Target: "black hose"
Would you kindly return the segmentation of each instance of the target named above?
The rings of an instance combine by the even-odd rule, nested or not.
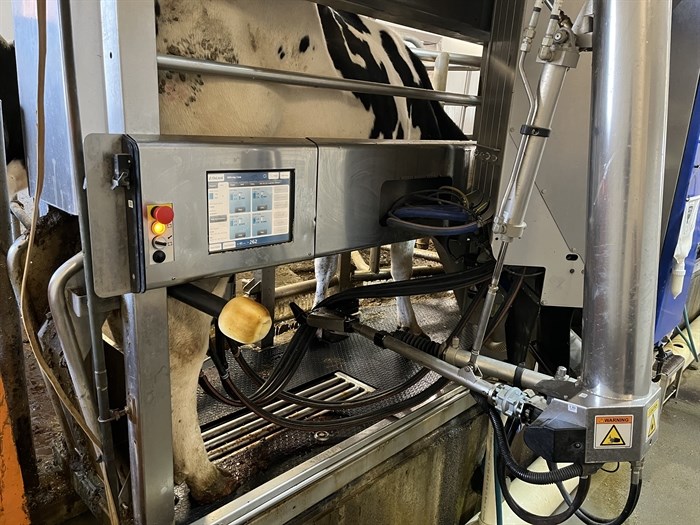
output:
[[[349,401],[325,401],[315,400],[284,391],[279,392],[278,398],[306,407],[329,410],[346,410],[360,408],[385,400],[403,392],[417,383],[425,377],[431,370],[423,368],[407,380],[400,384],[385,390],[377,391],[366,395],[358,399]],[[261,384],[264,380],[255,372],[242,355],[239,354],[234,356],[237,362],[245,374],[257,384]]]
[[[557,525],[569,519],[580,508],[588,494],[590,486],[591,480],[589,476],[581,477],[579,483],[575,498],[567,509],[558,514],[550,516],[542,516],[534,514],[521,507],[513,498],[506,481],[506,464],[504,458],[501,454],[497,454],[496,462],[497,478],[499,484],[504,498],[511,509],[519,518],[529,523],[540,525]]]
[[[519,479],[529,484],[542,485],[550,484],[581,476],[583,472],[581,465],[570,465],[566,467],[548,472],[533,472],[519,465],[512,455],[508,445],[508,439],[499,413],[494,407],[490,406],[487,400],[482,395],[472,394],[483,409],[485,409],[491,421],[494,430],[495,442],[504,461],[509,470]]]
[[[371,413],[345,417],[328,421],[298,420],[278,416],[269,412],[251,400],[228,378],[229,385],[236,395],[246,407],[260,417],[279,426],[296,430],[308,431],[331,430],[361,426],[373,423],[405,409],[412,407],[427,400],[447,385],[449,381],[441,378],[420,393],[402,401]]]
[[[438,343],[431,340],[428,336],[421,334],[419,335],[410,333],[403,330],[398,330],[393,332],[389,335],[426,353],[435,357],[439,357],[441,345]]]
[[[576,516],[587,525],[620,525],[627,520],[636,507],[641,493],[642,478],[637,482],[631,481],[627,499],[624,507],[619,516],[613,519],[608,519],[599,517],[580,507],[576,512]],[[557,486],[565,502],[570,506],[572,501],[568,492],[560,481]],[[547,462],[550,469],[554,466],[551,462]],[[631,475],[634,480],[635,473],[632,471]]]

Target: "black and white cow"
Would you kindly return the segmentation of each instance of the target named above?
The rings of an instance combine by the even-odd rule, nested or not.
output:
[[[159,0],[157,4],[157,52],[189,57],[333,77],[366,80],[406,86],[430,88],[430,80],[420,61],[412,55],[397,35],[377,22],[302,0]],[[460,140],[466,138],[436,102],[241,81],[173,72],[160,72],[159,77],[160,126],[162,134],[270,137],[308,137]],[[186,481],[195,500],[211,501],[234,491],[241,482],[209,461],[199,429],[196,402],[198,375],[208,344],[210,318],[172,299],[168,303],[173,422],[174,470],[176,481]],[[411,277],[412,242],[392,246],[392,275],[397,280]],[[317,280],[316,302],[323,298],[337,266],[336,256],[316,260]],[[408,299],[398,301],[398,324],[414,331],[420,331]],[[212,279],[197,284],[222,295],[226,280]],[[5,83],[7,68],[3,63],[1,88]],[[24,158],[20,151],[9,158]]]
[[[208,0],[197,2],[186,0],[159,0],[157,49],[161,53],[332,77],[358,79],[406,86],[430,88],[431,84],[425,69],[394,32],[372,20],[302,0]],[[461,140],[466,138],[437,102],[271,84],[262,84],[189,74],[162,72],[159,77],[161,133],[269,137],[309,137]],[[195,396],[199,367],[207,348],[209,319],[174,301],[169,306],[175,470],[177,479],[187,481],[195,499],[211,499],[231,491],[237,484],[208,461],[198,427]],[[398,280],[411,277],[413,243],[392,245],[392,276]],[[337,257],[327,257],[316,260],[317,302],[324,297],[337,265]],[[398,301],[399,324],[414,331],[419,330],[410,302],[406,299]],[[217,294],[223,290],[224,282],[209,285]]]

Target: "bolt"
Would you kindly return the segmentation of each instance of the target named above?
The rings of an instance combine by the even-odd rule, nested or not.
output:
[[[571,274],[575,273],[575,269],[571,268],[570,271]]]
[[[582,448],[582,444],[579,442],[574,443],[573,445],[575,449],[579,449]]]
[[[325,431],[316,431],[314,435],[314,439],[320,442],[324,442],[329,440],[330,436],[329,432]]]

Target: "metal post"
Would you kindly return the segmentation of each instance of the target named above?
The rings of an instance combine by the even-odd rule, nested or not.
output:
[[[167,327],[168,323],[166,289],[159,289],[141,294],[131,294],[124,297],[122,312],[125,326],[124,352],[127,387],[127,405],[129,416],[129,434],[131,474],[134,518],[136,523],[151,524],[168,524],[174,521],[174,490],[172,454],[172,416],[170,397],[170,381]]]
[[[615,399],[627,399],[646,396],[650,390],[653,338],[660,239],[662,178],[665,152],[671,17],[671,0],[650,0],[633,2],[596,0],[595,9],[591,138],[589,163],[587,248],[584,288],[583,381],[585,386],[599,395]]]
[[[140,294],[130,294],[123,297],[122,313],[124,321],[125,364],[127,377],[127,395],[129,410],[129,436],[134,517],[137,523],[152,524],[168,524],[174,521],[174,491],[169,348],[168,344],[167,299],[165,290],[156,290]],[[156,134],[160,133],[158,99],[155,32],[155,13],[152,3],[105,1],[101,2],[101,16],[108,127],[109,133],[143,133]]]
[[[352,274],[351,259],[351,252],[342,252],[340,256],[338,272],[339,280],[339,291],[343,291],[348,289],[352,286],[351,281]]]
[[[274,326],[275,306],[276,297],[275,286],[276,282],[275,267],[269,267],[254,271],[255,278],[260,281],[260,303],[268,309]],[[269,348],[274,345],[274,328],[259,342],[261,349]]]

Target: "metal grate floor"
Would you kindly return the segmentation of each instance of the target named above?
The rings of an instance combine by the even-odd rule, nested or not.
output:
[[[216,402],[200,391],[198,401],[200,420],[206,447],[211,459],[223,468],[235,473],[244,482],[236,493],[212,505],[197,505],[189,499],[187,487],[183,484],[176,487],[176,523],[185,524],[200,518],[225,502],[230,501],[358,432],[360,427],[325,433],[288,430],[264,422],[246,410],[234,409]],[[333,345],[319,344],[308,351],[301,366],[288,388],[296,392],[308,390],[314,395],[346,396],[350,399],[376,389],[385,389],[399,384],[418,371],[420,367],[389,350],[380,348],[357,335]],[[434,340],[445,340],[458,318],[457,305],[451,297],[420,299],[414,306],[421,327]],[[392,303],[362,308],[363,321],[378,329],[391,330],[396,328],[395,306]],[[267,376],[283,353],[284,346],[261,352],[245,352],[245,358],[260,375]],[[431,372],[425,378],[402,395],[376,404],[369,408],[354,410],[352,415],[375,409],[411,396],[423,390],[439,377]],[[231,376],[238,386],[251,393],[255,387],[231,359]],[[272,404],[273,410],[288,414],[301,409],[280,402]],[[219,381],[214,368],[204,371],[216,386]],[[330,416],[320,412],[303,415],[319,418]],[[461,345],[469,344],[465,338]]]

